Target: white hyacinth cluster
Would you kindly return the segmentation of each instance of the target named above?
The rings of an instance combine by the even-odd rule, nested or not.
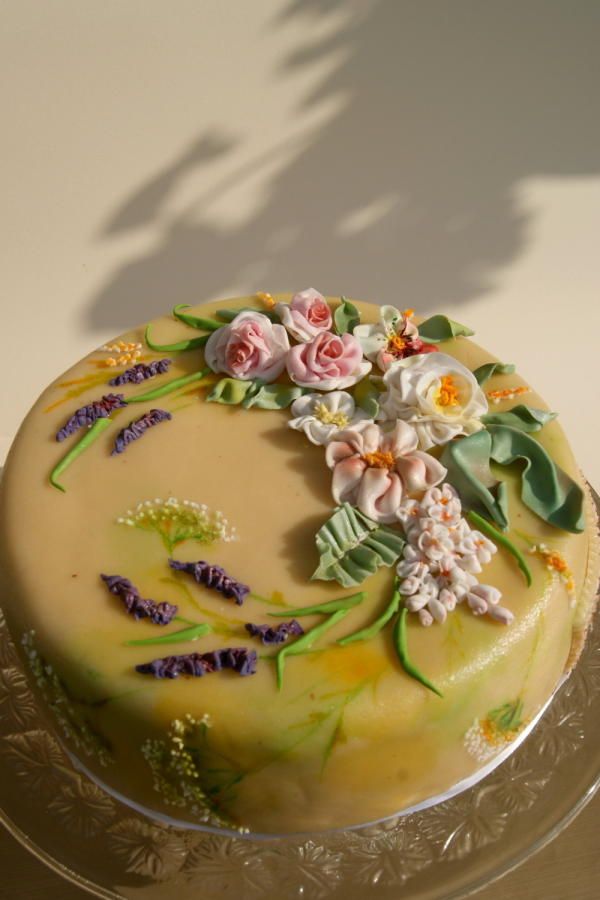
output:
[[[410,499],[402,503],[398,516],[404,528],[407,541],[396,570],[400,580],[399,589],[404,598],[407,610],[417,613],[422,624],[429,627],[434,621],[442,623],[458,603],[465,603],[474,615],[488,615],[499,622],[510,624],[515,618],[510,611],[499,605],[501,598],[501,592],[492,586],[479,583],[476,576],[496,551],[496,546],[480,532],[472,530],[462,515],[461,503],[455,490],[448,484],[427,491],[421,500]]]

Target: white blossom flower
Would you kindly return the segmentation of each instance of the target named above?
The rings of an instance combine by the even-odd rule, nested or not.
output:
[[[411,356],[394,363],[386,372],[383,379],[386,390],[380,395],[378,421],[384,421],[400,419],[408,422],[416,429],[421,449],[427,450],[435,445],[443,445],[458,435],[470,434],[483,428],[480,419],[488,410],[487,400],[471,371],[454,358],[444,353]]]
[[[424,343],[419,336],[417,326],[411,321],[412,309],[402,312],[392,306],[387,305],[380,308],[380,321],[376,324],[366,324],[356,326],[353,331],[354,336],[359,340],[365,356],[384,371],[397,361],[416,354],[434,352],[438,349],[433,345]]]
[[[368,424],[372,424],[373,420],[362,410],[356,407],[355,401],[349,393],[342,391],[334,391],[326,394],[313,393],[302,396],[292,403],[291,412],[294,417],[287,425],[296,430],[302,430],[313,444],[320,445],[325,445],[343,430],[359,430]]]

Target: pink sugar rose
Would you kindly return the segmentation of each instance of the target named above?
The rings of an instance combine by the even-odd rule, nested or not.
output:
[[[281,374],[285,367],[287,353],[289,349],[289,342],[286,330],[282,325],[274,324],[263,314],[250,311],[245,311],[236,316],[229,325],[223,326],[211,334],[205,348],[205,360],[213,371],[226,373],[232,377],[244,380],[259,378],[266,382],[272,382]]]
[[[332,318],[331,311],[323,295],[312,288],[294,294],[290,304],[278,303],[275,309],[285,327],[291,336],[301,342],[308,342],[318,334],[331,328],[332,324]]]
[[[297,345],[290,349],[287,359],[287,370],[292,381],[298,385],[324,391],[341,390],[353,385],[367,374],[372,369],[372,364],[363,360],[362,348],[358,340],[348,333],[339,336],[329,332],[320,332],[309,342]]]

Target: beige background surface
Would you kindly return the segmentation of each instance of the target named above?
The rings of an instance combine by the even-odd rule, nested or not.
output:
[[[125,328],[181,302],[260,290],[292,290],[307,287],[416,308],[421,315],[441,310],[475,328],[478,341],[506,361],[514,361],[559,413],[588,480],[600,485],[597,346],[600,329],[600,118],[598,114],[600,3],[539,0],[424,2],[420,0],[201,0],[87,0],[3,0],[0,36],[2,133],[0,298],[3,372],[0,460],[20,421],[41,388],[68,364]],[[597,801],[561,839],[510,879],[510,891],[517,897],[590,898],[599,872],[594,835],[600,808]],[[78,894],[34,864],[2,834],[3,897],[65,897]],[[483,895],[501,897],[509,881]]]

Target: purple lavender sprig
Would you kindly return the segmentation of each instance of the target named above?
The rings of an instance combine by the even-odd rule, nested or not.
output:
[[[172,569],[190,574],[200,584],[220,592],[227,598],[235,598],[236,605],[241,605],[249,592],[250,588],[227,574],[223,568],[201,560],[197,562],[182,562],[169,558],[169,564]]]
[[[169,624],[178,611],[178,607],[166,602],[157,603],[150,599],[145,599],[141,597],[138,590],[128,579],[118,575],[108,575],[102,574],[101,577],[111,593],[117,596],[123,603],[128,613],[138,620],[148,617],[154,624],[161,625]]]
[[[131,422],[117,434],[111,455],[121,454],[129,444],[138,439],[145,433],[147,429],[163,421],[172,419],[171,413],[161,409],[152,409],[138,419]]]
[[[81,428],[87,426],[92,426],[99,418],[108,418],[113,410],[124,407],[126,405],[123,394],[111,394],[102,397],[101,400],[96,400],[85,406],[78,409],[59,431],[56,433],[56,441],[61,442]]]
[[[260,637],[263,644],[267,645],[272,644],[277,644],[285,642],[290,635],[304,635],[304,630],[297,620],[295,618],[289,622],[284,622],[275,627],[267,624],[263,625],[259,625],[248,623],[244,626],[252,637]]]
[[[176,656],[169,656],[136,666],[136,671],[142,674],[150,674],[157,678],[166,678],[173,679],[181,675],[199,677],[226,669],[230,669],[242,676],[256,674],[257,656],[256,651],[242,648],[224,648],[202,654],[192,653]]]
[[[167,372],[172,362],[169,358],[154,361],[148,364],[139,363],[128,369],[109,381],[108,384],[112,386],[121,386],[128,383],[139,384],[146,380]]]

